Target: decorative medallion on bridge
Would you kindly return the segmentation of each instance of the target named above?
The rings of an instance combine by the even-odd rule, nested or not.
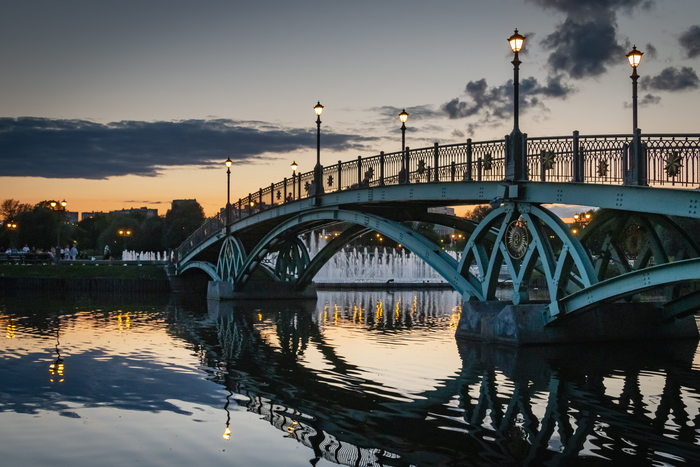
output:
[[[327,185],[330,187],[334,186],[333,185],[333,176],[331,175],[329,175],[327,179]]]
[[[282,199],[281,198],[281,191],[278,190],[276,194],[277,201],[278,200]]]
[[[419,160],[418,163],[417,173],[422,176],[425,172],[426,165],[424,160]]]
[[[608,172],[608,162],[604,160],[600,161],[597,169],[597,173],[599,177],[606,177]]]
[[[555,161],[555,155],[554,151],[543,151],[542,156],[542,165],[544,170],[550,170],[554,167]]]
[[[491,153],[487,153],[484,157],[483,164],[483,169],[488,171],[492,169],[493,161],[492,155]]]
[[[526,222],[521,219],[517,219],[509,224],[506,229],[505,238],[506,247],[509,254],[513,259],[521,259],[528,250],[530,242],[530,238]]]
[[[665,167],[666,174],[670,177],[676,177],[680,171],[680,169],[683,165],[682,164],[682,160],[683,156],[676,151],[672,151],[667,157]]]

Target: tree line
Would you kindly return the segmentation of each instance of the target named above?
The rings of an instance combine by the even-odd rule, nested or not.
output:
[[[81,255],[94,256],[101,255],[106,244],[114,255],[118,255],[122,250],[149,251],[165,251],[178,246],[201,225],[205,218],[203,208],[196,200],[184,200],[177,203],[163,216],[146,216],[143,212],[136,211],[126,214],[99,214],[74,224],[68,222],[59,202],[55,200],[44,200],[33,206],[13,199],[6,199],[0,205],[0,215],[4,220],[0,229],[0,250],[5,251],[8,247],[19,249],[26,245],[39,251],[49,251],[52,247],[76,244]]]

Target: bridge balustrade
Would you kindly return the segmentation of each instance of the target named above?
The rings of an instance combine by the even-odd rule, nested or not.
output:
[[[325,194],[343,190],[410,183],[477,181],[500,181],[505,179],[506,153],[505,140],[474,142],[470,140],[464,143],[419,148],[356,159],[324,166],[321,183]],[[570,136],[528,138],[524,135],[526,140],[528,179],[533,182],[573,182],[614,185],[622,184],[625,179],[626,160],[634,143],[632,135],[606,135],[580,136],[575,132]],[[696,187],[700,184],[700,134],[674,135],[652,134],[640,137],[640,145],[646,152],[647,183],[652,186],[671,186]],[[232,205],[232,219],[221,219],[217,216],[206,221],[178,250],[181,258],[215,232],[214,225],[224,226],[249,215],[251,200],[254,204],[253,213],[287,201],[285,194],[295,193],[295,200],[307,198],[314,195],[313,189],[314,170],[297,175],[294,179],[274,183]]]

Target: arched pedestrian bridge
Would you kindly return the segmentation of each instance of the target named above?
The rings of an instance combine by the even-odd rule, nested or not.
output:
[[[430,147],[368,157],[323,167],[316,182],[313,171],[272,184],[222,210],[220,214],[208,220],[177,249],[176,272],[180,275],[199,268],[211,277],[210,292],[221,298],[298,297],[314,295],[311,279],[331,257],[358,236],[373,231],[398,242],[424,260],[464,296],[466,302],[460,332],[464,335],[519,343],[658,335],[660,328],[669,330],[668,336],[698,335],[693,315],[700,307],[700,249],[691,219],[700,219],[700,135],[643,135],[639,130],[633,135],[548,137],[499,140]],[[413,228],[414,222],[428,222],[455,228],[469,237],[457,260]],[[606,207],[577,235],[545,206],[554,204]],[[429,207],[488,204],[496,208],[478,224],[462,218],[428,212]],[[323,228],[343,231],[312,258],[300,236]],[[506,268],[513,284],[511,300],[497,300],[498,275]],[[531,298],[534,280],[546,287],[545,300]],[[548,338],[526,336],[531,328],[545,328]],[[585,322],[590,336],[578,329]]]

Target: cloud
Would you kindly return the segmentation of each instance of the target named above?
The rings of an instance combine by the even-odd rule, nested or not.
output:
[[[659,104],[661,101],[661,97],[650,94],[646,94],[637,104],[641,107],[646,107]],[[629,103],[624,103],[624,108],[631,108],[633,104]]]
[[[679,42],[687,58],[691,59],[700,56],[700,26],[694,25],[680,35]]]
[[[158,204],[169,204],[172,202],[160,201],[139,200],[126,200],[122,202],[124,203],[135,204],[145,204],[149,205]]]
[[[654,0],[529,0],[534,4],[566,14],[566,19],[558,25],[555,31],[544,38],[541,43],[544,48],[551,51],[548,60],[548,65],[554,73],[566,73],[570,78],[581,79],[600,76],[606,72],[609,66],[624,63],[624,57],[627,52],[627,42],[621,43],[617,35],[617,11],[631,12],[640,9],[648,10],[654,5]]]
[[[392,123],[399,122],[399,115],[404,109],[409,115],[409,120],[422,120],[445,116],[441,111],[436,111],[432,105],[421,105],[417,106],[402,108],[390,106],[374,107],[369,109],[369,111],[379,113],[383,121]]]
[[[647,43],[645,47],[644,55],[651,59],[657,59],[658,57],[658,52],[656,48],[653,44],[649,43]]]
[[[456,97],[441,106],[441,110],[451,119],[459,119],[474,116],[480,116],[480,122],[469,127],[473,129],[485,124],[500,124],[503,120],[513,117],[513,81],[509,80],[504,84],[497,87],[489,87],[485,79],[471,81],[466,85],[465,92],[469,99],[463,101]],[[564,99],[575,90],[562,82],[562,76],[548,77],[545,85],[541,85],[536,78],[530,77],[521,81],[519,89],[520,95],[520,109],[522,113],[532,108],[546,108],[542,102],[542,98],[557,98]]]
[[[286,128],[262,122],[238,121],[224,119],[144,122],[140,121],[126,121],[102,124],[87,121],[23,117],[19,118],[0,118],[0,162],[3,176],[35,176],[47,178],[67,178],[100,179],[124,175],[157,176],[162,168],[178,166],[216,166],[229,157],[236,163],[271,161],[282,155],[299,150],[314,148],[316,144],[316,130]],[[352,149],[363,150],[366,143],[377,140],[373,137],[326,132],[322,136],[323,149],[333,151]]]
[[[694,70],[689,67],[682,67],[680,70],[674,67],[667,67],[658,75],[653,77],[643,76],[640,83],[643,90],[669,91],[673,92],[690,90],[700,88],[700,80]]]

